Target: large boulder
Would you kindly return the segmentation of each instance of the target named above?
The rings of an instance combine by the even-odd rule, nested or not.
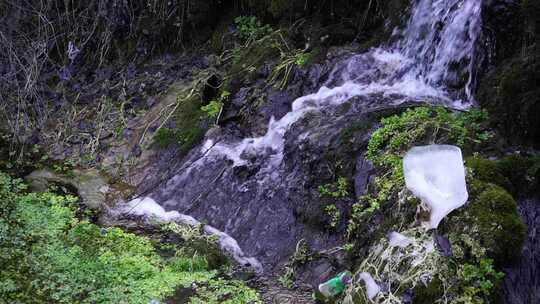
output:
[[[110,192],[110,188],[105,178],[96,169],[80,170],[76,169],[66,174],[62,174],[48,169],[43,169],[32,172],[25,178],[29,185],[31,191],[38,192],[42,192],[47,191],[50,187],[54,185],[67,187],[81,198],[82,202],[86,207],[96,211],[103,210],[106,206],[106,195]]]

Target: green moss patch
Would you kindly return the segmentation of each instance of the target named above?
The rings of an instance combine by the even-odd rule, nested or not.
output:
[[[518,155],[511,155],[495,160],[489,160],[477,155],[466,159],[466,166],[471,169],[474,177],[482,181],[498,185],[510,192],[515,198],[521,198],[533,195],[539,191],[540,173],[540,156],[536,156],[526,157]]]
[[[218,277],[219,269],[211,266],[206,255],[216,243],[193,228],[173,227],[174,232],[191,244],[203,242],[205,250],[196,251],[180,248],[173,244],[156,244],[148,238],[123,231],[119,228],[102,228],[76,216],[75,198],[48,192],[42,193],[25,193],[26,185],[0,172],[0,258],[0,278],[0,298],[10,303],[134,303],[147,304],[154,300],[163,300],[173,294],[176,289],[191,288],[193,283],[212,286],[199,295],[219,299],[208,303],[259,303],[258,295],[240,282],[228,282]],[[167,257],[161,256],[162,247],[166,247],[172,252]],[[195,295],[192,301],[198,303]]]
[[[475,177],[480,180],[485,182],[489,182],[500,186],[508,190],[511,186],[510,180],[505,174],[506,172],[499,165],[497,161],[489,160],[478,155],[476,155],[466,159],[466,166],[472,170]]]
[[[444,225],[442,230],[458,234],[462,233],[469,235],[481,245],[485,248],[488,256],[494,259],[497,264],[505,264],[516,258],[521,252],[522,244],[524,240],[526,228],[521,219],[517,209],[517,204],[511,195],[505,190],[497,185],[476,180],[472,180],[469,184],[469,204],[452,215],[449,218]]]
[[[178,106],[174,113],[168,126],[160,129],[154,137],[155,144],[160,148],[166,148],[175,145],[179,147],[181,153],[187,153],[192,147],[200,142],[204,136],[210,124],[210,118],[203,109],[204,104],[198,95],[193,96],[185,99],[179,96],[178,101]]]

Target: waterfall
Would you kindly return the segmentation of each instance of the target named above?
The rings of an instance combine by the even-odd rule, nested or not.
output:
[[[464,86],[466,101],[471,101],[473,97],[476,51],[476,43],[481,31],[481,1],[445,0],[421,0],[414,7],[406,29],[403,34],[403,39],[397,43],[397,48],[407,57],[418,63],[418,68],[412,70],[413,75],[426,83],[437,87],[441,90],[445,90],[445,85],[459,85],[459,77],[465,78]]]
[[[401,39],[389,47],[375,48],[366,53],[350,57],[346,70],[340,75],[342,84],[333,88],[323,87],[316,93],[301,97],[293,102],[292,110],[279,120],[271,119],[266,133],[263,137],[247,138],[235,143],[222,143],[215,145],[208,141],[203,147],[203,153],[214,157],[225,156],[237,166],[246,164],[246,155],[271,152],[266,168],[270,171],[283,160],[284,135],[292,125],[307,113],[328,106],[333,106],[341,104],[355,96],[375,94],[382,94],[386,96],[400,96],[404,99],[421,101],[430,100],[455,108],[467,108],[472,101],[474,85],[475,51],[481,27],[481,0],[417,0],[413,5],[410,19],[406,27],[402,32],[396,30],[396,35],[402,35]],[[463,88],[457,91],[452,88],[460,85],[461,80]]]
[[[288,131],[307,114],[343,104],[356,96],[366,97],[353,102],[359,102],[371,98],[385,98],[397,105],[404,102],[428,102],[454,108],[466,108],[471,104],[474,86],[475,51],[479,35],[481,19],[481,0],[415,0],[411,5],[410,19],[402,30],[395,30],[396,42],[391,45],[374,48],[365,53],[352,56],[332,72],[330,78],[317,92],[296,99],[292,104],[291,110],[280,119],[271,118],[264,136],[236,140],[208,139],[196,150],[192,151],[176,174],[151,192],[148,196],[157,200],[163,207],[193,214],[195,209],[207,219],[211,218],[227,231],[238,233],[238,227],[250,226],[241,233],[243,238],[250,238],[255,244],[263,233],[272,240],[262,245],[254,245],[249,251],[279,250],[287,240],[280,231],[295,221],[294,216],[284,205],[258,205],[251,209],[234,201],[240,196],[248,202],[270,201],[283,185],[279,183],[286,179],[282,176],[285,140]],[[243,166],[252,168],[255,173],[249,176],[249,181],[236,182],[234,169]],[[213,195],[211,201],[223,204],[200,207],[206,195]],[[253,225],[263,217],[266,225],[261,228]],[[215,182],[222,178],[229,179],[216,187]]]

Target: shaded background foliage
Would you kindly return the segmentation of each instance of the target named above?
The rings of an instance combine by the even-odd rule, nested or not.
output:
[[[484,33],[486,42],[489,52],[485,73],[482,77],[478,90],[477,97],[479,104],[491,114],[492,124],[514,144],[525,143],[538,147],[540,141],[540,114],[536,110],[540,104],[540,72],[538,68],[540,64],[540,0],[509,1],[495,0],[488,0],[483,11]]]
[[[89,72],[87,83],[97,76],[91,74],[99,67],[132,63],[141,63],[164,53],[190,52],[205,53],[215,51],[211,46],[213,37],[236,31],[233,18],[244,15],[255,16],[265,24],[270,24],[275,28],[286,28],[298,49],[319,44],[342,45],[356,40],[364,48],[387,41],[393,28],[403,21],[410,1],[406,0],[290,0],[149,0],[92,0],[88,1],[60,0],[27,0],[21,1],[5,0],[0,2],[0,113],[4,118],[0,126],[16,135],[18,141],[27,142],[30,131],[41,128],[51,108],[51,89],[83,68]],[[500,66],[513,58],[526,58],[524,65],[537,62],[540,16],[540,0],[485,0],[484,27],[486,43],[490,50],[488,66]],[[537,127],[538,118],[526,110],[537,104],[537,94],[525,94],[527,100],[519,101],[519,117],[525,126]],[[498,96],[481,89],[482,106],[491,109],[502,103],[508,104],[503,95]],[[520,90],[527,93],[532,84],[537,85],[536,76],[525,80]],[[485,87],[498,87],[497,81],[488,77]],[[506,127],[511,121],[496,119],[496,126]],[[532,140],[539,139],[533,132],[524,135]]]
[[[401,13],[401,9],[409,3],[404,0],[381,1],[377,0],[333,0],[329,1],[297,0],[293,1],[277,0],[236,0],[232,1],[212,0],[153,0],[149,1],[137,0],[92,0],[88,1],[28,0],[21,1],[5,0],[0,2],[0,112],[5,117],[2,127],[17,135],[19,141],[26,141],[29,130],[40,129],[50,109],[51,93],[49,89],[70,78],[82,67],[89,71],[103,66],[133,62],[140,63],[159,54],[183,51],[206,52],[205,44],[216,30],[218,24],[226,24],[225,31],[235,31],[233,20],[235,16],[248,15],[256,16],[264,22],[278,26],[290,27],[291,31],[297,28],[296,38],[300,44],[309,42],[311,38],[295,22],[301,19],[317,25],[313,35],[317,39],[325,35],[328,43],[340,44],[358,38],[364,39],[374,34],[372,29],[384,27],[385,17]]]

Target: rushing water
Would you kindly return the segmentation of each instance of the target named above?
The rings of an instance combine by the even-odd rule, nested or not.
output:
[[[267,168],[273,168],[282,162],[285,132],[306,113],[328,106],[338,105],[355,96],[381,93],[385,95],[393,95],[418,100],[436,100],[450,107],[463,108],[471,104],[474,85],[476,48],[481,26],[481,0],[418,0],[413,6],[410,19],[404,31],[395,32],[403,37],[390,47],[376,48],[367,53],[350,58],[348,66],[341,74],[342,85],[331,88],[323,86],[317,93],[301,97],[294,101],[291,111],[279,120],[271,119],[266,135],[260,137],[243,139],[239,142],[214,145],[208,141],[203,148],[207,156],[223,156],[233,161],[235,166],[246,164],[245,155],[251,155],[259,151],[263,153],[272,152]],[[461,84],[463,88],[456,90],[451,88]]]
[[[232,202],[240,197],[247,202],[271,201],[281,185],[285,141],[288,131],[307,114],[342,104],[356,96],[384,96],[397,105],[404,101],[432,102],[455,108],[466,108],[473,102],[472,97],[475,81],[476,50],[481,26],[481,0],[418,0],[411,4],[410,19],[402,30],[395,30],[396,42],[391,45],[374,48],[368,52],[353,56],[333,72],[326,84],[315,93],[298,98],[292,104],[291,110],[280,119],[271,118],[265,135],[233,141],[206,140],[195,157],[191,157],[175,175],[152,192],[151,197],[168,209],[190,212],[198,208],[205,208],[204,215],[222,223],[218,225],[235,232],[235,227],[253,224],[259,218],[266,216],[267,227],[248,229],[242,237],[257,241],[259,237],[256,233],[273,235],[274,245],[267,240],[264,248],[251,248],[250,252],[269,250],[280,250],[280,236],[284,227],[296,220],[290,211],[276,203],[257,206],[252,214],[245,214],[249,208],[240,204],[233,206]],[[249,182],[235,183],[234,168],[253,165],[258,172],[249,177]],[[226,200],[230,209],[221,209],[215,205],[204,206],[196,202],[212,191],[213,200]],[[230,180],[218,186],[227,189],[214,189],[213,182],[225,176]],[[241,196],[251,191],[257,193],[247,198]],[[291,198],[285,197],[280,200],[285,202]]]

